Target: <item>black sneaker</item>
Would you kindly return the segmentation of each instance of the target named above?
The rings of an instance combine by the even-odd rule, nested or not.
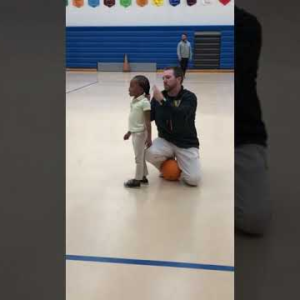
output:
[[[141,182],[140,180],[132,179],[124,183],[124,186],[130,188],[139,188],[141,184],[140,182]]]
[[[145,175],[141,181],[140,179],[140,183],[143,184],[149,184],[149,182],[147,178],[146,177]]]

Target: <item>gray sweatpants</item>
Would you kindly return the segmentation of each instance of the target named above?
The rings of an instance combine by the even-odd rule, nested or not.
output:
[[[148,176],[147,164],[146,166],[145,155],[145,144],[147,137],[147,131],[142,131],[144,132],[132,133],[132,142],[135,155],[136,168],[135,175],[135,179],[138,180],[142,180],[144,176]]]
[[[178,165],[182,172],[181,175],[181,180],[182,180],[189,185],[194,186],[198,186],[201,176],[200,171],[199,148],[190,148],[186,149],[180,148],[169,142],[164,139],[157,137],[153,142],[152,146],[146,150],[146,160],[155,166],[159,170],[163,162],[169,158],[176,157]]]
[[[254,234],[263,234],[265,231],[270,220],[271,215],[271,211],[269,187],[268,164],[267,159],[267,149],[263,146],[252,144],[250,144],[235,147],[235,227],[247,233]]]

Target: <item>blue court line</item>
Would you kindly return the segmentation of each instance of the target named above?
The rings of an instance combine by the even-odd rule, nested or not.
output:
[[[74,89],[70,91],[67,91],[66,94],[76,91],[77,91],[84,88],[88,87],[97,83],[99,82],[97,81],[95,82],[93,82],[81,87]]]
[[[66,260],[91,262],[106,263],[124,264],[141,265],[151,266],[168,267],[178,268],[193,269],[220,271],[234,272],[234,267],[232,266],[215,265],[205,264],[189,263],[179,262],[163,261],[149,260],[131,259],[104,257],[85,256],[79,255],[66,255]]]

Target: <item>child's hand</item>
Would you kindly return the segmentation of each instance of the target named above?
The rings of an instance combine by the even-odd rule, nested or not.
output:
[[[152,139],[151,138],[147,138],[146,142],[145,143],[146,147],[149,148],[152,144]]]
[[[124,140],[128,140],[130,137],[131,133],[129,132],[127,132],[124,136]]]

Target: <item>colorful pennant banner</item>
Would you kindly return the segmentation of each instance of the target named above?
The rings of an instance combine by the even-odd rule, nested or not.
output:
[[[73,0],[73,6],[80,8],[80,7],[84,6],[84,0]]]
[[[112,7],[115,6],[115,0],[104,0],[104,5],[108,7]]]
[[[125,7],[125,8],[131,5],[132,3],[132,1],[130,0],[120,0],[120,2],[121,6]]]
[[[152,0],[153,5],[158,6],[162,6],[164,4],[164,0]]]
[[[88,5],[91,7],[95,8],[99,6],[100,4],[100,0],[88,0]],[[73,6],[80,8],[84,6],[84,0],[72,0]],[[103,0],[104,5],[108,7],[112,7],[116,5],[116,0]],[[132,5],[132,0],[120,0],[120,5],[126,8]],[[136,0],[137,5],[141,7],[143,7],[147,5],[149,0]],[[163,6],[164,4],[164,0],[151,0],[153,5],[158,6]],[[180,5],[181,1],[182,0],[169,0],[170,5],[175,7],[176,6]],[[212,4],[215,0],[201,0],[202,4],[204,5],[208,5]],[[192,6],[196,4],[198,0],[186,0],[188,6]],[[231,0],[219,0],[219,2],[225,6],[231,2]],[[65,0],[66,6],[70,5],[69,4],[69,0]]]
[[[169,2],[172,6],[176,6],[180,4],[180,0],[169,0]]]
[[[230,3],[232,1],[230,0],[218,0],[224,5],[226,5]]]
[[[192,6],[196,4],[197,2],[197,0],[187,0],[187,2],[188,6]]]
[[[100,0],[88,0],[88,5],[94,8],[100,5]]]
[[[136,0],[137,5],[142,7],[147,5],[148,4],[148,0]]]

